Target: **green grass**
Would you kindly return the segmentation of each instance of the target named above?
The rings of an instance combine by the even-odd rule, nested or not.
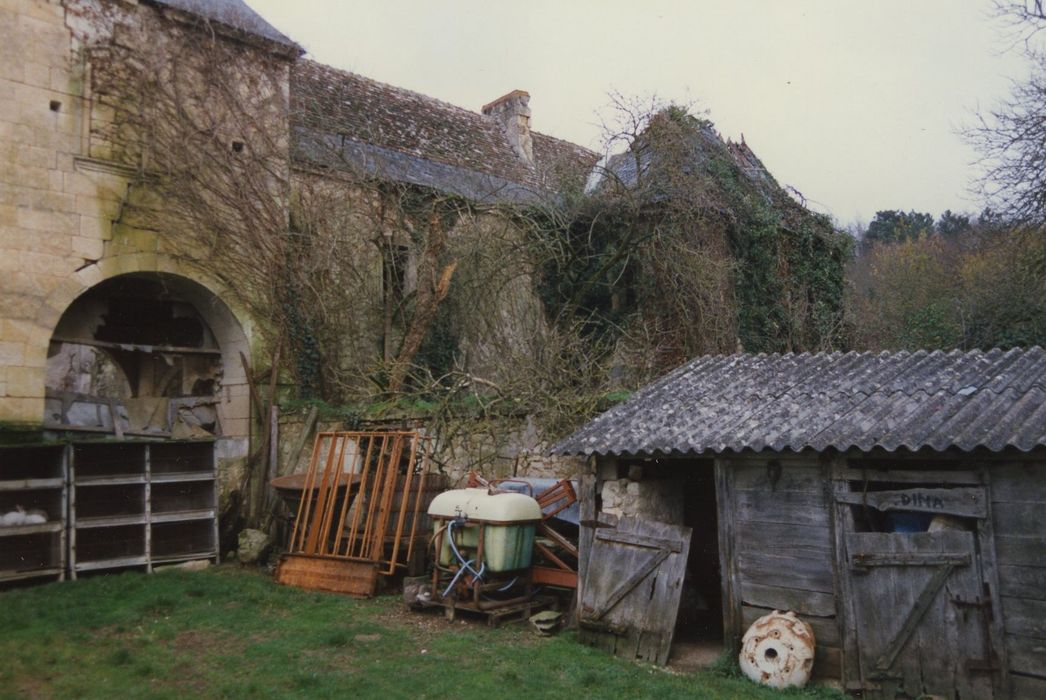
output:
[[[0,698],[190,698],[194,697],[269,698],[379,697],[386,698],[726,698],[838,697],[823,689],[777,693],[753,685],[725,670],[683,676],[645,665],[629,663],[577,643],[572,632],[542,639],[521,624],[492,629],[476,622],[448,622],[438,613],[408,613],[396,596],[362,600],[277,586],[261,574],[226,566],[195,573],[123,574],[0,593]]]

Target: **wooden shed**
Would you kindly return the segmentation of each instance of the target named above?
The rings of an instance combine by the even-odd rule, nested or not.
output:
[[[580,617],[582,639],[620,654],[664,663],[676,635],[705,635],[734,652],[751,621],[774,609],[794,611],[812,626],[817,640],[814,677],[832,678],[865,697],[1046,698],[1046,350],[1036,348],[1006,351],[703,356],[658,380],[557,445],[553,452],[591,457],[581,484],[582,514]]]

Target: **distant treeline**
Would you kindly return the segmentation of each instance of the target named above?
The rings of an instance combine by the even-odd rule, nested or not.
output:
[[[929,213],[888,210],[878,212],[867,228],[855,232],[858,238],[855,257],[848,271],[850,294],[848,312],[853,346],[858,349],[983,348],[1046,345],[1046,232],[1042,227],[1017,224],[987,210],[976,216],[945,211],[936,221]]]

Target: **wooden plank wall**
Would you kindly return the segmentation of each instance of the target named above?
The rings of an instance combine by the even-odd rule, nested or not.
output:
[[[995,532],[1005,639],[1011,673],[1010,678],[1013,698],[1046,697],[1046,460],[1039,456],[1038,461],[1002,464],[990,469],[992,519]]]
[[[755,619],[773,610],[792,610],[812,626],[816,637],[815,678],[837,678],[841,676],[841,645],[836,616],[833,543],[824,469],[816,458],[782,462],[778,477],[774,478],[776,470],[768,468],[769,460],[722,460],[722,469],[729,472],[729,478],[720,487],[720,497],[731,498],[733,522],[732,526],[734,569],[731,573],[735,601],[739,599],[742,634]],[[722,494],[724,486],[730,493]]]

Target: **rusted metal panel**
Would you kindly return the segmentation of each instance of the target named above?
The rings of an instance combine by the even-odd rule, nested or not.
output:
[[[301,496],[288,550],[289,554],[373,564],[380,575],[390,575],[398,569],[410,569],[425,530],[422,513],[434,493],[426,487],[429,469],[427,440],[412,431],[357,431],[353,432],[324,432],[317,435],[309,467],[300,484]],[[287,491],[288,480],[285,476],[273,484]],[[373,595],[374,588],[362,595]]]
[[[373,595],[377,585],[378,567],[375,563],[344,560],[326,557],[297,554],[288,554],[281,558],[276,571],[276,580],[281,584],[314,590],[320,590],[364,597]]]

